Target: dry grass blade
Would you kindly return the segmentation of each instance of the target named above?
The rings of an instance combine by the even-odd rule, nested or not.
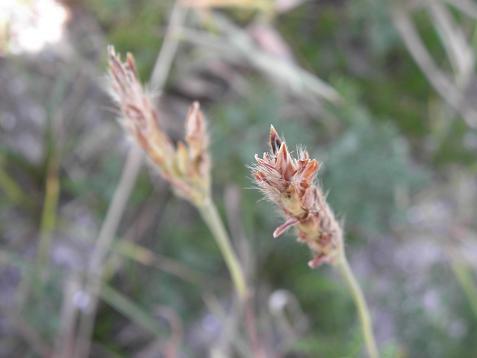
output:
[[[469,45],[465,37],[465,33],[461,27],[454,21],[453,17],[447,7],[437,2],[431,2],[429,5],[429,12],[432,18],[436,31],[439,35],[455,74],[455,79],[459,88],[465,88],[467,84],[473,77],[472,75],[475,64],[475,58],[473,49]]]
[[[427,49],[412,20],[410,11],[396,5],[392,12],[392,20],[409,52],[430,83],[445,102],[464,118],[467,124],[473,128],[477,127],[477,110],[473,102],[467,98],[467,84],[474,73],[475,59],[473,52],[463,37],[462,31],[455,27],[447,10],[442,6],[431,4],[430,10],[436,30],[447,53],[449,60],[455,69],[454,73],[449,74],[440,69]]]

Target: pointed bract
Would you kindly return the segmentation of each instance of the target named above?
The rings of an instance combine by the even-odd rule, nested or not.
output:
[[[293,226],[299,222],[297,219],[292,217],[293,218],[288,218],[285,223],[284,223],[278,227],[277,227],[273,233],[273,237],[276,238],[277,238],[280,236]]]
[[[276,154],[280,148],[282,143],[282,141],[274,127],[271,124],[269,138],[269,143],[270,149],[273,154]]]

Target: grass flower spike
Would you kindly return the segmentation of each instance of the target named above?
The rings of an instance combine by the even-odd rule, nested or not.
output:
[[[261,158],[256,154],[256,164],[253,168],[253,172],[256,182],[265,195],[278,206],[285,218],[285,222],[274,231],[273,236],[278,237],[291,227],[296,227],[299,241],[306,243],[313,253],[313,259],[308,263],[311,268],[317,267],[323,263],[334,263],[338,258],[343,246],[342,231],[321,190],[314,182],[317,173],[321,165],[314,159],[310,159],[308,152],[302,148],[298,152],[298,158],[293,158],[288,150],[286,143],[280,138],[273,126],[270,130],[269,142],[270,152],[264,153]]]
[[[270,151],[265,153],[261,157],[255,156],[256,163],[252,168],[252,173],[258,186],[267,198],[277,205],[281,214],[285,217],[285,222],[274,230],[273,236],[278,237],[292,227],[296,229],[298,240],[308,245],[314,257],[307,263],[311,268],[315,268],[325,263],[331,264],[338,269],[347,284],[358,311],[363,335],[369,357],[375,358],[379,356],[372,329],[371,319],[364,295],[349,265],[345,254],[342,229],[329,206],[321,189],[314,181],[320,166],[318,161],[310,158],[308,152],[303,149],[298,149],[297,159],[291,155],[286,144],[279,136],[275,129],[271,126],[269,138]]]
[[[158,124],[159,116],[150,95],[146,92],[138,79],[136,67],[133,56],[128,54],[124,63],[112,48],[108,47],[111,94],[121,111],[123,125],[132,138],[144,151],[163,177],[169,182],[177,195],[189,201],[197,208],[213,235],[228,267],[238,295],[243,302],[248,298],[248,290],[243,270],[231,245],[228,235],[213,201],[211,195],[210,157],[208,151],[209,140],[204,116],[200,110],[198,102],[194,102],[188,112],[185,127],[185,140],[174,145],[167,135]]]
[[[205,120],[198,103],[194,101],[187,116],[185,142],[181,141],[175,147],[166,133],[162,131],[158,123],[158,112],[152,102],[151,95],[146,92],[138,79],[134,58],[131,54],[127,55],[126,61],[122,62],[120,56],[116,54],[113,48],[109,46],[109,70],[112,96],[117,103],[121,111],[123,124],[127,132],[132,136],[134,140],[146,153],[150,159],[160,171],[161,175],[169,182],[178,195],[198,205],[205,201],[210,192],[210,161],[208,151],[208,138]]]

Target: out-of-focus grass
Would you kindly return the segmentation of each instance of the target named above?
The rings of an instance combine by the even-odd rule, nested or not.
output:
[[[466,144],[471,131],[460,118],[447,116],[435,94],[406,51],[388,18],[386,2],[362,1],[354,2],[307,2],[291,12],[279,16],[275,23],[302,67],[334,85],[347,102],[343,107],[309,111],[297,100],[276,85],[271,85],[260,72],[236,67],[247,81],[246,93],[234,93],[206,106],[212,140],[214,193],[224,213],[224,187],[232,182],[241,188],[240,214],[256,268],[255,282],[267,293],[270,288],[286,288],[296,295],[310,322],[309,331],[290,349],[299,356],[357,356],[360,345],[354,310],[344,290],[325,267],[317,272],[307,270],[308,251],[293,242],[292,235],[273,241],[271,234],[279,219],[251,188],[247,166],[255,154],[266,150],[261,144],[271,122],[284,132],[291,149],[297,143],[301,143],[325,162],[320,177],[338,214],[343,215],[350,234],[349,245],[362,250],[368,242],[387,240],[385,249],[394,250],[397,246],[392,225],[401,222],[408,208],[398,206],[396,190],[401,188],[411,200],[417,190],[434,185],[435,177],[445,177],[449,167],[475,171],[477,156]],[[144,343],[142,336],[128,345],[122,343],[118,334],[133,321],[153,332],[162,328],[149,315],[159,302],[174,309],[187,327],[200,326],[206,310],[200,293],[205,290],[224,298],[230,286],[215,247],[198,215],[185,203],[175,200],[162,188],[161,179],[145,170],[140,175],[120,230],[132,232],[127,242],[113,253],[122,267],[108,282],[103,297],[108,305],[101,305],[94,335],[95,342],[122,356]],[[384,343],[384,356],[471,357],[475,349],[476,320],[451,271],[437,266],[434,273],[395,274],[387,287],[394,326],[394,341]],[[169,3],[160,1],[88,0],[82,5],[101,25],[107,40],[120,50],[134,52],[143,78],[147,78],[161,43]],[[120,168],[120,145],[113,141],[108,153],[100,153],[94,165],[94,175],[78,176],[60,162],[55,175],[61,175],[60,216],[56,225],[45,225],[51,235],[52,228],[68,233],[62,214],[80,198],[98,223],[103,216],[112,195]],[[48,172],[1,145],[0,181],[2,218],[1,234],[7,232],[7,210],[29,214],[38,229],[44,195],[54,201],[44,186]],[[53,341],[58,329],[63,275],[53,271],[21,313],[30,326],[47,342]],[[415,20],[430,51],[439,59],[442,49],[424,14],[417,14]],[[419,297],[408,297],[408,280],[420,283],[425,275],[426,284],[432,286],[425,306]],[[1,251],[0,258],[8,258],[8,264],[27,266],[28,258],[13,252]],[[253,18],[254,13],[228,10],[220,14],[237,19],[244,25]],[[184,46],[180,62],[194,62],[196,53],[190,44]],[[375,273],[367,271],[366,263],[362,263],[364,286],[374,288]],[[189,270],[214,278],[206,285],[196,285]],[[152,213],[154,220],[145,226],[146,211]],[[56,211],[54,205],[45,205],[48,216]],[[183,75],[174,69],[171,82]],[[257,309],[266,316],[266,306]],[[9,241],[9,251],[17,247]],[[150,252],[160,255],[151,260]],[[371,241],[364,233],[373,233]]]

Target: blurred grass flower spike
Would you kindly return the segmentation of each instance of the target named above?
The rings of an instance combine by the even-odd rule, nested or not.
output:
[[[316,268],[325,263],[331,264],[338,269],[340,273],[347,283],[358,310],[361,326],[369,357],[374,358],[379,356],[372,329],[371,317],[362,291],[347,261],[344,248],[343,231],[330,208],[320,187],[314,183],[320,164],[316,159],[310,159],[308,152],[300,147],[296,159],[290,153],[285,142],[281,139],[274,127],[270,126],[269,143],[270,151],[263,154],[261,158],[255,154],[256,163],[251,169],[256,183],[265,196],[276,205],[285,217],[285,222],[276,228],[272,235],[276,238],[292,227],[296,228],[298,240],[308,245],[313,254],[312,260],[308,262],[309,268]]]
[[[158,123],[158,112],[153,103],[150,95],[144,89],[138,79],[134,57],[128,53],[124,63],[113,47],[109,47],[109,69],[111,89],[111,94],[121,110],[123,126],[159,170],[161,175],[169,182],[177,195],[188,200],[196,205],[200,205],[210,196],[210,160],[208,150],[208,137],[205,120],[198,102],[194,102],[190,108],[187,116],[185,141],[179,141],[175,147],[166,133],[162,131]]]
[[[208,151],[208,135],[204,116],[200,110],[198,102],[194,102],[189,110],[186,121],[186,130],[185,141],[179,141],[176,147],[167,135],[160,127],[158,123],[159,116],[150,95],[145,91],[138,78],[135,62],[132,54],[128,54],[124,63],[111,45],[108,49],[111,94],[121,110],[124,127],[134,140],[144,151],[164,178],[170,183],[175,193],[193,204],[198,210],[211,231],[217,243],[231,274],[237,293],[243,303],[249,296],[244,273],[237,256],[232,247],[230,239],[211,196],[210,157]]]

